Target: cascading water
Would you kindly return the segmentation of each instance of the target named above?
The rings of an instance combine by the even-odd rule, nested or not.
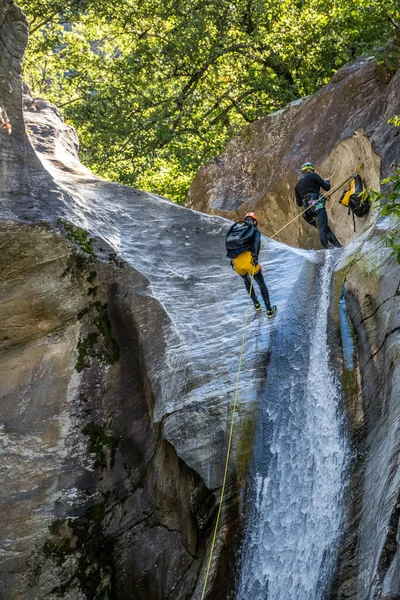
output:
[[[347,452],[342,423],[339,411],[340,389],[331,369],[327,333],[328,312],[331,279],[337,251],[325,252],[317,274],[316,291],[312,298],[304,298],[298,290],[291,304],[293,318],[281,324],[275,334],[255,452],[252,508],[248,518],[248,527],[242,555],[242,568],[236,600],[323,600],[327,597],[330,580],[334,568],[342,518],[342,502]]]
[[[257,332],[262,332],[263,345],[271,340],[272,349],[259,428],[255,447],[253,500],[242,558],[242,571],[235,600],[325,600],[334,566],[342,516],[342,500],[346,461],[346,448],[339,411],[340,391],[329,364],[327,329],[330,283],[335,260],[343,251],[323,252],[321,265],[315,264],[317,253],[302,251],[269,241],[266,263],[266,277],[273,302],[279,306],[279,313],[273,323],[264,326],[265,321],[256,318],[249,328],[246,351],[250,343],[258,350]],[[211,229],[208,219],[205,225],[211,243],[199,245],[182,224],[174,230],[174,214],[182,209],[158,197],[94,179],[78,190],[71,178],[43,159],[49,171],[56,176],[58,188],[75,199],[72,205],[67,202],[62,206],[64,216],[74,224],[85,227],[107,242],[132,267],[148,278],[155,295],[165,306],[176,332],[184,331],[185,353],[197,365],[195,375],[210,371],[211,360],[202,336],[210,340],[210,327],[204,331],[201,324],[210,317],[210,305],[227,304],[226,264],[197,276],[206,252],[215,253],[214,235],[221,239],[220,224]],[[237,347],[240,342],[241,331],[237,324],[244,314],[246,298],[238,293],[235,280],[234,294],[224,314],[224,322],[212,319],[216,343],[221,345],[217,355],[227,361],[227,341],[231,344],[234,361],[232,372],[236,375]],[[160,420],[170,410],[177,410],[173,388],[165,394],[161,407],[155,407],[156,418]],[[188,266],[184,249],[191,245],[198,247],[198,265]],[[149,254],[149,231],[158,233],[150,241],[160,260]],[[146,216],[146,227],[141,227],[142,210]],[[169,372],[178,372],[180,367],[172,364]],[[195,355],[197,347],[203,348],[202,356]],[[178,449],[186,460],[184,444]],[[168,422],[164,419],[164,432],[168,433]],[[197,229],[202,226],[201,218],[195,222]],[[238,330],[239,339],[236,344],[234,336]],[[174,252],[169,253],[170,245],[175,245]],[[176,349],[170,347],[172,360]],[[216,386],[211,376],[209,386]],[[147,205],[155,200],[151,211]],[[319,280],[315,285],[315,271]]]

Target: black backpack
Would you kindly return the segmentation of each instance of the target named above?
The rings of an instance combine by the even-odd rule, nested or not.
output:
[[[361,177],[357,174],[352,181],[349,190],[344,192],[339,202],[348,207],[348,215],[352,211],[354,227],[355,232],[356,228],[354,216],[361,217],[365,216],[369,211],[371,206],[371,202],[368,197],[364,197],[360,194],[363,192],[363,183]]]
[[[227,254],[228,258],[234,258],[243,252],[252,248],[254,239],[255,227],[252,223],[241,222],[239,223],[235,223],[229,230],[225,239]]]

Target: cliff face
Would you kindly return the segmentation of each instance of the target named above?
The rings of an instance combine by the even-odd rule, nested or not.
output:
[[[241,334],[246,302],[245,293],[237,295],[237,281],[223,257],[226,220],[190,211],[154,195],[102,181],[78,163],[76,133],[63,123],[57,110],[44,101],[31,98],[21,82],[21,61],[27,37],[26,19],[12,1],[1,1],[0,41],[1,45],[0,105],[7,110],[14,134],[0,129],[0,227],[2,280],[0,314],[1,411],[1,520],[0,595],[5,598],[103,598],[108,594],[118,598],[193,598],[202,585],[201,570],[221,485]],[[219,548],[235,534],[238,492],[245,475],[251,447],[252,427],[261,380],[254,340],[247,345],[244,357],[247,367],[241,381],[235,438],[219,540]],[[219,562],[215,560],[208,594],[218,585]],[[268,340],[257,341],[258,352],[266,351]],[[225,560],[224,589],[231,569]],[[250,339],[258,324],[249,324]]]
[[[349,599],[398,598],[400,593],[400,570],[398,540],[400,523],[399,500],[400,489],[399,464],[400,437],[399,430],[400,364],[399,358],[400,338],[400,313],[399,309],[400,281],[399,266],[383,243],[382,234],[390,232],[390,222],[385,218],[365,239],[357,250],[340,264],[336,276],[338,282],[344,281],[347,309],[353,339],[350,364],[344,364],[342,376],[348,414],[349,434],[353,452],[348,497],[348,517],[341,552],[341,558],[334,598]]]
[[[313,96],[294,102],[283,110],[253,123],[245,128],[229,142],[224,152],[199,170],[190,189],[185,206],[239,220],[247,210],[256,210],[263,233],[270,236],[299,213],[294,198],[294,187],[298,179],[301,165],[307,160],[312,160],[323,177],[331,177],[332,185],[336,185],[345,178],[362,162],[363,166],[361,173],[365,186],[379,187],[379,180],[388,174],[390,163],[398,157],[398,140],[394,128],[387,124],[387,120],[399,111],[398,100],[400,93],[400,72],[382,83],[373,60],[362,58],[339,70],[330,82]],[[347,210],[337,202],[341,193],[339,189],[327,204],[328,214],[336,234],[344,244],[354,239],[352,219],[347,214]],[[293,245],[320,248],[316,231],[299,218],[278,235],[277,239]],[[374,214],[357,220],[357,236],[374,221]]]
[[[331,309],[329,330],[331,334],[332,353],[343,388],[348,432],[352,451],[346,500],[346,515],[337,571],[330,595],[331,600],[400,599],[400,560],[398,546],[400,531],[399,431],[400,353],[399,267],[384,244],[383,237],[390,233],[393,223],[381,219],[370,229],[377,217],[373,214],[356,220],[357,233],[347,212],[337,201],[340,196],[340,189],[327,205],[330,222],[342,243],[352,242],[334,276],[335,288]],[[334,186],[361,163],[364,185],[379,188],[379,180],[389,175],[391,162],[398,162],[400,151],[398,131],[386,123],[388,119],[399,112],[400,72],[386,74],[370,59],[362,58],[344,67],[314,96],[295,102],[283,110],[251,124],[229,142],[224,152],[200,169],[189,192],[186,205],[215,214],[241,219],[245,211],[256,210],[264,233],[270,236],[298,214],[293,192],[301,164],[306,160],[312,160],[323,177],[330,177]],[[313,229],[299,219],[278,235],[278,239],[301,247],[321,247]],[[336,339],[335,324],[339,328],[339,300],[341,291],[350,327],[348,339]]]
[[[79,163],[77,137],[55,108],[22,89],[21,62],[27,36],[26,20],[11,0],[0,0],[0,105],[7,110],[14,134],[0,130],[0,231],[2,280],[0,310],[0,406],[1,514],[0,595],[8,599],[115,598],[194,600],[201,596],[205,561],[220,492],[247,299],[241,284],[224,259],[224,235],[231,222],[181,207],[155,195],[103,181]],[[348,311],[358,338],[358,368],[345,375],[352,437],[356,456],[350,494],[348,529],[344,540],[335,597],[366,600],[381,592],[389,597],[400,593],[396,534],[398,526],[398,392],[399,380],[398,266],[390,262],[377,229],[337,275],[340,282],[347,274]],[[265,231],[274,231],[298,212],[288,194],[294,183],[297,166],[307,157],[316,161],[324,175],[343,176],[362,159],[366,184],[375,184],[396,155],[399,139],[384,121],[397,110],[399,74],[386,84],[377,83],[373,62],[360,62],[344,68],[318,95],[250,126],[229,145],[226,153],[205,167],[196,179],[188,200],[194,207],[229,216],[256,207]],[[234,540],[238,533],[239,494],[248,469],[259,402],[269,366],[275,331],[252,317],[248,326],[227,491],[207,598],[227,598],[235,569]],[[298,320],[313,293],[318,256],[268,241],[266,276],[273,301],[280,307],[275,327],[296,306]],[[281,238],[294,245],[315,242],[297,221]],[[335,222],[346,241],[354,235],[345,208]],[[359,232],[374,220],[373,214],[359,226]],[[303,338],[298,334],[296,344],[305,352]],[[284,343],[281,357],[289,362]]]

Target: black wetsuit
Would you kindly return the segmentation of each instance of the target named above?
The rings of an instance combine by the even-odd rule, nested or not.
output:
[[[317,199],[320,194],[321,187],[326,191],[330,190],[330,185],[329,181],[322,179],[316,172],[311,172],[305,174],[298,182],[295,187],[296,200],[297,206],[307,206],[308,199]],[[328,224],[328,219],[325,207],[321,206],[315,207],[311,205],[309,209],[303,214],[303,218],[310,224],[318,229],[320,236],[320,240],[323,247],[327,249],[329,241],[335,247],[342,247],[334,234],[331,230]]]
[[[254,279],[257,283],[260,289],[262,297],[268,311],[270,311],[271,307],[268,289],[265,282],[262,272],[262,267],[260,267],[260,270],[254,275]],[[254,286],[251,286],[251,276],[248,274],[240,276],[243,278],[248,294],[251,288],[251,299],[255,304],[258,300],[254,290]]]

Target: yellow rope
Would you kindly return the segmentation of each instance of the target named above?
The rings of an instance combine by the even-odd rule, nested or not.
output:
[[[244,330],[243,335],[238,369],[236,381],[236,385],[233,403],[231,423],[228,444],[223,481],[220,500],[216,522],[214,530],[210,554],[201,599],[202,600],[204,599],[212,561],[217,533],[222,507],[225,491],[228,469],[231,448],[233,435],[235,413],[239,388],[241,369],[247,331],[249,311],[254,274],[254,269],[251,277],[251,281],[245,320]]]
[[[212,561],[219,524],[225,492],[229,462],[233,436],[234,423],[239,387],[240,377],[247,331],[250,304],[254,275],[254,268],[251,277],[251,281],[245,320],[238,370],[237,374],[235,391],[232,410],[232,414],[225,465],[224,474],[219,505],[216,522],[214,529],[210,553],[202,593],[201,600],[204,600]],[[358,173],[362,165],[358,165],[357,169],[333,188],[327,192],[322,197],[330,195],[339,189],[341,186]],[[270,237],[271,240],[291,223],[307,211],[310,208],[308,207],[298,214]],[[262,246],[267,242],[263,242]]]

